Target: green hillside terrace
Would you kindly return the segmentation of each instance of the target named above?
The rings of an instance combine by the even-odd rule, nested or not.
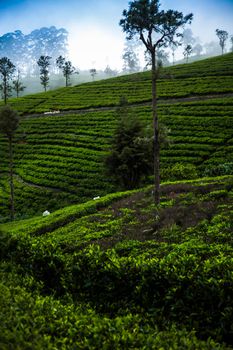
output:
[[[67,110],[106,106],[113,106],[117,105],[121,96],[127,96],[129,103],[137,103],[151,101],[151,91],[150,72],[145,72],[88,83],[67,88],[63,88],[52,91],[27,96],[17,99],[11,99],[10,104],[22,114],[37,113],[46,112],[52,110]],[[195,95],[201,95],[225,93],[233,93],[233,54],[231,53],[221,57],[211,58],[189,64],[184,64],[166,68],[161,71],[160,78],[158,85],[158,98],[163,98],[185,97]]]
[[[104,159],[108,152],[111,139],[116,126],[115,109],[122,94],[126,97],[132,106],[133,113],[138,116],[145,126],[152,125],[151,112],[150,72],[144,72],[70,87],[10,100],[9,103],[22,114],[20,125],[15,138],[14,151],[15,162],[14,175],[16,199],[16,212],[18,218],[42,213],[46,209],[52,211],[70,204],[85,202],[96,196],[102,196],[117,189],[110,178],[106,176]],[[227,54],[222,56],[193,63],[166,68],[161,72],[161,78],[158,83],[158,111],[160,121],[164,123],[170,131],[171,143],[169,147],[161,150],[162,181],[169,179],[169,169],[177,163],[196,166],[200,177],[208,170],[225,163],[231,164],[233,160],[233,54]],[[8,204],[9,192],[7,177],[7,141],[1,136],[0,141],[0,155],[1,159],[0,172],[0,220],[6,220],[9,212]],[[54,110],[65,113],[43,114]]]
[[[78,349],[141,349],[232,350],[233,331],[232,327],[233,307],[232,291],[233,281],[232,237],[233,227],[233,176],[226,176],[178,182],[169,182],[161,186],[161,204],[157,208],[153,203],[150,186],[140,190],[117,193],[57,211],[46,217],[37,217],[12,223],[0,224],[0,307],[0,343],[2,349]]]
[[[20,123],[14,139],[14,173],[16,221],[9,221],[9,197],[7,140],[1,135],[0,143],[0,350],[58,350],[129,350],[231,350],[233,342],[233,114],[233,53],[194,63],[166,68],[160,74],[158,107],[159,120],[169,129],[170,144],[161,149],[161,202],[155,206],[153,197],[152,176],[145,177],[142,188],[123,192],[106,173],[104,160],[108,153],[117,123],[116,108],[122,95],[129,100],[132,113],[139,118],[149,136],[152,119],[150,88],[150,73],[146,72],[37,94],[9,101],[20,113]],[[46,216],[41,215],[45,210],[49,211]]]

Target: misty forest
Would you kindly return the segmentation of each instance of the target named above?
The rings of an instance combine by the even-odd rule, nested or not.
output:
[[[73,61],[70,54],[68,29],[53,26],[38,28],[26,34],[18,30],[0,35],[0,283],[0,350],[112,349],[219,350],[233,349],[233,34],[225,30],[224,23],[214,31],[215,41],[203,42],[190,27],[195,17],[195,13],[184,13],[173,9],[165,10],[158,0],[134,0],[122,9],[118,24],[125,40],[121,56],[121,67],[116,68],[109,60],[102,70],[94,63],[87,69],[81,69]]]

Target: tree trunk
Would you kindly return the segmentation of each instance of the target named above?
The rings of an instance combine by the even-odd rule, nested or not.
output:
[[[154,151],[154,201],[156,205],[160,203],[160,178],[159,159],[159,154],[160,150],[159,143],[159,129],[158,125],[157,104],[157,91],[156,87],[157,79],[156,62],[155,51],[154,49],[151,53],[152,63],[152,113],[153,119],[154,139],[154,143],[153,147]]]
[[[66,83],[66,88],[68,85],[68,77],[69,76],[65,75]]]
[[[9,145],[9,175],[10,193],[10,206],[11,208],[10,217],[13,222],[14,218],[14,191],[13,174],[13,159],[12,142],[12,138],[11,135],[8,139]]]
[[[5,76],[3,79],[3,88],[4,102],[5,106],[7,103],[7,80]]]

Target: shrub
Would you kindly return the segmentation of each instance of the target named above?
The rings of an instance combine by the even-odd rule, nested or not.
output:
[[[126,102],[123,100],[117,111],[118,124],[113,138],[110,153],[106,158],[105,163],[107,168],[108,174],[114,178],[116,182],[126,189],[132,189],[138,187],[141,181],[142,177],[151,173],[152,169],[152,139],[144,137],[144,132],[143,127],[140,122],[127,106]]]
[[[198,173],[196,168],[195,165],[191,164],[187,164],[175,163],[171,168],[167,168],[161,169],[161,178],[164,180],[169,180],[173,181],[180,180],[193,179],[198,177]]]
[[[204,171],[203,175],[208,177],[209,176],[216,176],[229,175],[233,175],[233,162],[228,162],[230,163],[225,163],[214,166],[212,165],[207,166],[204,170]]]

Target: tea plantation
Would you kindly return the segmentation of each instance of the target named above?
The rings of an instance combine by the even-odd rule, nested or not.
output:
[[[152,126],[151,111],[150,72],[144,72],[47,92],[10,100],[10,104],[22,114],[20,126],[17,132],[14,148],[15,166],[16,212],[19,218],[41,213],[46,209],[52,211],[73,203],[78,203],[118,190],[106,175],[104,159],[107,154],[116,123],[115,109],[121,96],[125,96],[132,105],[133,113],[141,119],[145,126]],[[170,167],[177,164],[196,165],[199,176],[210,175],[216,166],[227,164],[232,168],[233,156],[233,130],[232,126],[233,108],[233,54],[228,54],[194,63],[166,68],[161,72],[161,78],[158,84],[160,121],[165,124],[170,131],[171,145],[161,152],[162,180],[173,179],[170,173]],[[4,221],[8,214],[7,156],[6,140],[0,138],[1,175],[0,184],[0,220]],[[48,115],[43,113],[59,109],[60,113]]]
[[[59,210],[47,217],[41,217],[0,225],[1,239],[1,280],[0,349],[155,349],[231,349],[233,338],[233,287],[232,233],[233,229],[233,176],[221,177],[166,184],[162,186],[162,201],[159,207],[154,206],[150,187],[141,190],[112,194],[99,199]]]
[[[125,192],[115,185],[107,174],[104,163],[117,123],[116,111],[121,95],[128,99],[132,113],[140,119],[146,130],[152,125],[151,110],[150,73],[144,72],[8,100],[10,105],[20,112],[20,123],[14,142],[14,173],[16,220],[9,223],[9,198],[7,140],[0,136],[0,350],[43,349],[53,350],[60,349],[156,349],[161,350],[232,349],[233,339],[233,125],[233,53],[221,56],[189,64],[165,68],[161,72],[158,84],[158,118],[170,131],[170,145],[161,149],[161,203],[158,207],[153,204],[151,177],[145,180],[143,188]],[[42,218],[42,212],[47,209],[52,213]]]

